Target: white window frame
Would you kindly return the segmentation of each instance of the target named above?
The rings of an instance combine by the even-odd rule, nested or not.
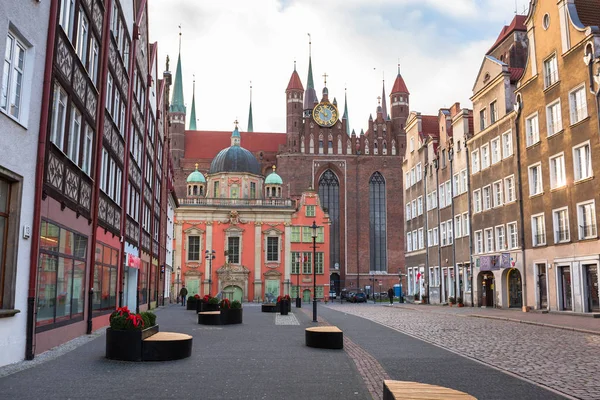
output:
[[[560,98],[550,103],[546,107],[546,111],[547,133],[547,137],[550,137],[559,133],[563,131],[562,112],[562,108]]]
[[[530,147],[540,142],[539,123],[539,116],[537,111],[526,118],[526,147]]]
[[[462,231],[462,217],[459,213],[459,215],[455,215],[454,219],[455,235],[455,239],[461,238],[463,236]]]
[[[492,228],[488,228],[484,229],[484,252],[486,253],[490,253],[494,251],[494,229]]]
[[[509,249],[515,249],[519,247],[518,236],[517,223],[516,221],[514,222],[507,223],[507,233],[506,231],[507,238],[507,242]]]
[[[564,151],[553,156],[549,158],[550,174],[550,188],[553,189],[561,188],[566,186],[566,179],[565,162]]]
[[[516,196],[515,179],[514,175],[511,175],[505,178],[504,177],[505,193],[505,204],[507,204],[516,201]]]
[[[470,221],[468,212],[466,212],[462,214],[462,233],[463,237],[466,236],[470,236]]]
[[[411,215],[411,208],[410,203],[409,201],[406,205],[406,221],[410,221],[412,219]]]
[[[475,236],[475,242],[474,240],[475,248],[475,254],[483,254],[483,230],[479,230],[474,232]]]
[[[562,243],[570,241],[570,237],[569,214],[568,207],[563,207],[552,210],[553,230],[554,243]],[[560,214],[564,213],[565,218],[564,223],[563,230],[565,233],[563,237],[561,237],[561,221]]]
[[[418,243],[419,249],[423,249],[425,247],[424,244],[424,228],[419,228],[418,231]]]
[[[471,152],[472,175],[473,174],[478,173],[480,170],[480,166],[479,151],[480,150],[476,149]]]
[[[546,89],[555,84],[559,81],[559,74],[558,67],[557,56],[558,55],[554,54],[549,57],[543,62],[544,68],[544,88]]]
[[[490,103],[490,125],[491,125],[498,121],[498,112],[497,101],[496,99]]]
[[[478,213],[482,212],[481,190],[481,189],[477,189],[473,191],[473,206],[474,204],[473,211],[474,213]]]
[[[423,197],[421,196],[420,195],[417,199],[417,215],[419,216],[423,214]]]
[[[62,0],[61,2],[59,18],[59,24],[63,29],[66,35],[71,42],[73,40],[72,36],[74,31],[74,27],[75,5],[75,0]]]
[[[491,162],[491,166],[492,165],[496,164],[502,160],[500,137],[497,137],[490,141]]]
[[[575,182],[587,179],[593,177],[591,146],[591,145],[589,140],[573,147],[573,156],[574,178]],[[585,167],[587,173],[584,177],[582,169],[579,165],[579,160],[581,159],[579,150],[587,146],[588,152],[588,157],[585,163]],[[581,163],[582,167],[584,164]]]
[[[66,120],[68,105],[68,96],[65,90],[57,83],[55,83],[54,88],[52,115],[52,129],[50,139],[50,141],[56,145],[58,149],[64,152],[64,138],[66,126]],[[62,115],[55,113],[62,108]]]
[[[93,157],[93,150],[94,132],[91,126],[85,123],[83,128],[84,132],[82,136],[83,140],[83,150],[81,168],[88,176],[91,174],[91,165]]]
[[[77,165],[79,166],[79,156],[80,146],[82,134],[82,115],[77,108],[72,102],[71,105],[71,111],[69,129],[67,148],[67,157]]]
[[[595,200],[588,200],[590,201],[581,202],[577,204],[577,212],[578,230],[579,240],[581,240],[597,238],[597,217],[596,213]],[[584,225],[585,221],[583,221],[585,216],[583,215],[584,207],[591,205],[591,211],[593,215],[590,222],[591,224],[591,232],[588,234],[586,234],[585,229],[588,225]]]
[[[479,113],[480,123],[480,129],[481,131],[485,130],[488,125],[487,122],[487,110],[486,108],[482,108]]]
[[[80,6],[79,11],[78,26],[78,30],[76,46],[76,52],[85,67],[87,56],[90,32],[90,25],[89,20],[84,11]]]
[[[14,33],[9,31],[7,35],[4,64],[2,79],[2,85],[0,95],[0,109],[11,118],[25,125],[27,121],[27,112],[30,88],[27,82],[26,72],[29,70],[28,65],[29,60],[28,51],[30,47]]]
[[[492,184],[493,192],[493,206],[494,208],[502,206],[503,204],[504,197],[503,192],[503,181],[502,179],[497,181]]]
[[[407,232],[406,235],[407,248],[407,252],[412,252],[412,234],[411,232]]]
[[[532,246],[534,247],[546,245],[547,241],[545,229],[545,218],[544,213],[540,213],[531,216],[532,240]],[[542,221],[541,227],[538,227],[537,221],[540,220]],[[538,232],[538,228],[541,228],[542,232],[540,233]],[[543,238],[543,241],[539,240]]]
[[[541,162],[528,166],[528,170],[529,190],[530,197],[538,195],[543,194],[543,182]],[[534,178],[532,172],[533,170],[537,170],[538,182],[533,181]]]
[[[486,211],[492,208],[492,190],[491,185],[488,185],[482,188],[482,211]],[[487,194],[487,199],[486,196],[486,192]]]
[[[439,231],[438,227],[435,227],[432,229],[434,244],[432,245],[437,246],[439,245]]]
[[[505,250],[507,246],[506,239],[506,233],[504,225],[499,225],[495,227],[495,240],[496,250],[497,252],[501,252]]]
[[[513,147],[512,134],[512,130],[510,130],[502,134],[502,158],[505,159],[513,155]]]
[[[582,84],[575,88],[569,92],[569,101],[570,119],[571,125],[577,124],[588,117],[587,102],[586,96],[587,96],[586,86],[584,82]]]
[[[490,154],[489,143],[485,143],[487,144],[482,145],[480,149],[481,151],[481,170],[483,170],[487,169],[490,165]]]

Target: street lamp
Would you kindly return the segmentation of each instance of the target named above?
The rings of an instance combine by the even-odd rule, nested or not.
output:
[[[208,296],[210,297],[212,282],[212,262],[216,257],[216,251],[214,250],[206,250],[205,253],[205,259],[207,259],[209,263],[209,270],[208,285],[209,283],[208,292]]]
[[[300,288],[299,281],[301,264],[303,264],[303,260],[301,256],[301,260],[296,259],[295,262],[296,263],[298,264],[297,277],[297,291],[296,304],[296,308],[301,308],[301,299],[299,295]]]
[[[319,227],[317,226],[315,221],[313,219],[313,223],[311,227],[312,231],[313,247],[313,322],[317,322],[317,313],[316,292],[316,245],[317,231]]]

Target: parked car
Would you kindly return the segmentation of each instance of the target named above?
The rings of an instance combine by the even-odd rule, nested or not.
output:
[[[332,299],[336,299],[336,292],[334,291],[330,291],[329,294],[329,298]]]
[[[356,292],[358,293],[351,293],[351,294],[348,300],[349,301],[354,303],[367,302],[367,299],[365,293],[361,292]]]
[[[346,289],[342,289],[341,293],[340,294],[341,299],[344,300],[349,301],[350,294],[353,292],[350,292]]]

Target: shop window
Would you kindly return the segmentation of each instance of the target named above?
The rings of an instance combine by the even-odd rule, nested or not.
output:
[[[114,310],[116,306],[118,265],[118,250],[102,244],[98,243],[96,247],[94,273],[94,283],[93,310]]]
[[[40,327],[49,326],[60,323],[67,323],[71,321],[78,321],[83,319],[85,288],[85,274],[87,243],[87,238],[74,232],[58,226],[50,222],[42,221],[41,227],[40,254],[40,262],[38,278],[37,305],[37,316],[36,325]]]

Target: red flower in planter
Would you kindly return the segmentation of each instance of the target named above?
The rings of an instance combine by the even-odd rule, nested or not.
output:
[[[211,297],[207,295],[206,294],[203,298],[203,302],[206,303],[208,303]]]
[[[197,295],[194,295],[194,297],[196,300],[200,299],[200,298],[199,294],[195,294]]]
[[[128,321],[132,321],[131,322],[135,328],[139,327],[141,323],[141,327],[145,326],[142,318],[140,314],[130,314],[127,318]]]
[[[231,304],[229,300],[229,299],[226,298],[222,300],[220,304],[221,309],[229,309],[231,308]]]
[[[130,311],[127,306],[122,307],[118,308],[117,308],[116,312],[121,316],[123,316],[125,313],[127,317],[128,316],[130,315]]]

